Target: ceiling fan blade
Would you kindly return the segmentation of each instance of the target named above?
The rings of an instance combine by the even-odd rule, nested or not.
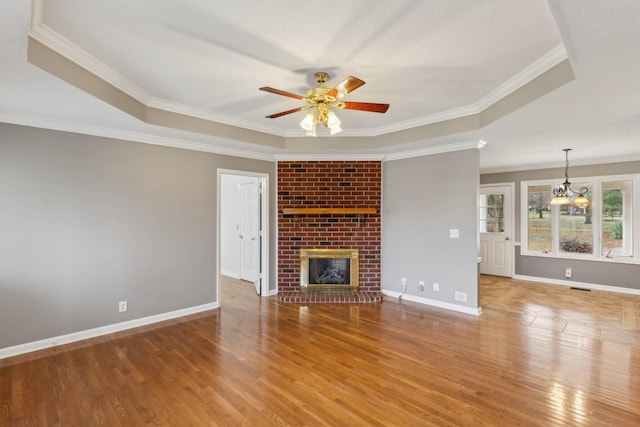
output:
[[[353,76],[349,76],[335,87],[328,92],[328,96],[329,95],[338,99],[342,98],[345,95],[365,84],[366,83],[362,80]]]
[[[389,104],[374,103],[358,102],[341,102],[336,105],[340,108],[345,109],[365,111],[381,113],[385,113],[389,108]]]
[[[311,107],[309,106],[304,106],[293,109],[274,114],[266,116],[264,117],[269,118],[277,118],[286,115],[305,110]]]
[[[303,96],[284,91],[277,89],[269,87],[262,87],[258,89],[260,90],[280,95],[289,97],[301,100],[305,98]]]

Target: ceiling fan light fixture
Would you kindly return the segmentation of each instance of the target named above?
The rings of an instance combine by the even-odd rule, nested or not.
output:
[[[385,113],[389,107],[389,104],[385,104],[362,102],[338,102],[338,100],[366,83],[362,80],[351,75],[333,88],[326,88],[324,85],[330,76],[325,72],[316,72],[315,78],[320,87],[310,89],[305,96],[299,95],[270,87],[261,87],[260,90],[304,101],[309,105],[296,108],[266,116],[271,119],[305,110],[311,109],[300,123],[300,127],[306,131],[305,136],[316,136],[316,126],[321,124],[330,130],[330,134],[334,135],[342,131],[341,122],[332,110],[332,107],[343,109],[356,110],[381,113]]]

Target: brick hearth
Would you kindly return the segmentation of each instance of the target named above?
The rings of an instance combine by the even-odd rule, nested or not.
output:
[[[295,161],[297,162],[278,162],[278,274],[279,300],[300,299],[309,299],[311,295],[300,290],[300,248],[340,249],[357,248],[360,254],[359,265],[359,292],[363,296],[354,296],[349,292],[334,292],[341,295],[328,295],[332,292],[316,292],[312,299],[320,297],[335,299],[370,297],[366,292],[371,292],[379,296],[381,288],[380,265],[380,245],[381,239],[380,216],[382,176],[381,161]],[[290,208],[374,208],[376,213],[364,215],[330,213],[313,215],[283,214],[283,210]],[[287,301],[292,302],[312,302],[308,301]]]
[[[383,301],[381,292],[371,291],[349,292],[351,291],[301,291],[279,292],[276,299],[281,302],[294,303],[375,303]]]

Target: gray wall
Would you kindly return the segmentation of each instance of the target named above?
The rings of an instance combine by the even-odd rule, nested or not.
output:
[[[400,293],[400,277],[407,277],[407,294],[415,296],[474,308],[478,308],[478,248],[477,205],[479,186],[479,150],[473,149],[463,151],[385,162],[383,166],[382,289]],[[455,291],[467,292],[467,303],[462,303],[454,299]],[[452,227],[460,230],[460,239],[451,239],[448,232]],[[433,291],[432,282],[440,283],[440,292]],[[418,285],[419,280],[425,281],[425,290],[420,292]]]
[[[0,124],[0,348],[7,347],[134,319],[216,302],[216,238],[217,168],[234,169],[270,174],[270,185],[275,186],[275,163],[11,125]],[[270,218],[272,252],[275,249],[275,203],[271,203]],[[117,313],[118,301],[127,299],[129,306],[128,313]],[[271,259],[271,284],[275,286],[275,259]]]
[[[640,266],[632,264],[539,257],[520,255],[520,247],[516,246],[515,251],[515,274],[520,275],[561,280],[569,280],[564,277],[565,267],[572,267],[572,281],[603,285],[640,289]],[[480,175],[481,184],[515,182],[515,231],[516,241],[520,242],[520,181],[564,178],[564,168],[547,169],[487,174]],[[579,177],[616,175],[640,173],[640,161],[604,164],[580,166],[570,166],[569,173],[570,178]]]

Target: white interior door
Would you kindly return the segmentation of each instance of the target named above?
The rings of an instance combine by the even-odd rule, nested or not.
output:
[[[257,293],[260,294],[260,242],[260,200],[259,181],[245,183],[239,184],[240,204],[240,273],[241,279],[253,282]]]
[[[501,185],[481,186],[480,191],[479,216],[480,244],[480,273],[500,276],[513,277],[513,183]]]

